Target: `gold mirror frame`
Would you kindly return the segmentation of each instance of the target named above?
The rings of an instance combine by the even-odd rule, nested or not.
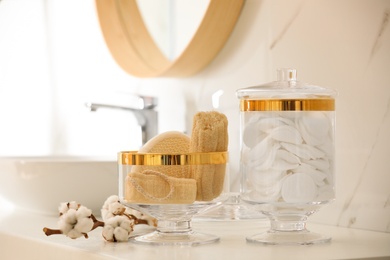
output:
[[[150,35],[145,25],[137,5],[136,0],[96,0],[96,6],[102,32],[109,50],[116,61],[125,71],[137,77],[185,77],[193,75],[201,70],[210,63],[222,48],[230,35],[234,27],[239,16],[245,0],[211,0],[203,19],[195,34],[183,52],[175,60],[171,61],[162,53]]]

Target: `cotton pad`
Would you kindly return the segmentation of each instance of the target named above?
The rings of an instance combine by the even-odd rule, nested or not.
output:
[[[303,203],[310,202],[314,200],[317,194],[317,187],[313,179],[308,174],[304,173],[295,173],[286,177],[283,182],[281,192],[282,197],[285,202],[292,203]]]

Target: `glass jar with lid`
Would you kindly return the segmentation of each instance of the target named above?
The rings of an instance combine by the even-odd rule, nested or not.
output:
[[[270,219],[271,226],[269,231],[248,237],[247,241],[268,244],[311,244],[331,241],[329,237],[311,232],[306,229],[306,222],[308,217],[322,206],[334,200],[335,196],[334,160],[335,110],[335,91],[297,81],[296,69],[277,69],[277,81],[262,85],[237,90],[237,95],[240,100],[240,134],[241,138],[240,151],[240,172],[242,176],[241,189],[241,200],[252,205]]]

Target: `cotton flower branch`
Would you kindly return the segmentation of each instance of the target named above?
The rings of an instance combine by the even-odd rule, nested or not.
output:
[[[65,203],[61,203],[58,209],[59,213],[58,229],[53,229],[46,227],[43,228],[43,232],[48,236],[59,234],[62,234],[73,239],[75,239],[83,236],[88,239],[88,233],[98,227],[103,227],[102,235],[104,239],[110,242],[123,242],[127,241],[133,229],[134,225],[140,224],[144,224],[153,226],[157,226],[157,220],[149,216],[143,214],[135,210],[129,209],[123,206],[119,201],[118,196],[113,195],[106,200],[101,210],[103,221],[96,219],[91,210],[74,201]]]
[[[95,229],[100,226],[103,227],[105,223],[96,219],[91,210],[74,202],[70,202],[68,203],[62,203],[59,208],[60,214],[60,218],[58,222],[59,229],[51,229],[46,227],[43,229],[44,233],[48,236],[56,234],[63,234],[73,239],[83,236],[88,239],[88,232]]]

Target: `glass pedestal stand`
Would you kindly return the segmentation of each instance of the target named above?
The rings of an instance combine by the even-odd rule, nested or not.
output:
[[[268,231],[250,236],[245,239],[249,242],[258,243],[266,245],[308,245],[326,243],[331,242],[331,237],[309,231],[306,227],[307,220],[309,216],[318,210],[321,204],[304,206],[302,205],[296,207],[284,204],[279,210],[271,211],[261,211],[270,219],[270,228]],[[259,207],[267,208],[271,205],[256,205]]]
[[[198,202],[200,203],[188,204],[160,204],[162,205],[154,204],[135,204],[123,203],[127,206],[149,215],[157,219],[157,226],[156,230],[150,233],[143,235],[132,237],[130,241],[138,243],[153,245],[198,245],[212,243],[216,242],[220,240],[218,236],[196,232],[192,228],[191,222],[194,216],[201,213],[206,210],[220,205],[220,202]]]
[[[179,221],[171,220],[158,220],[158,224],[157,229],[153,232],[145,235],[139,236],[132,238],[133,242],[138,243],[154,245],[198,245],[212,243],[219,241],[220,239],[219,237],[214,235],[201,233],[196,232],[192,230],[191,223],[191,219],[187,220],[183,220]]]

